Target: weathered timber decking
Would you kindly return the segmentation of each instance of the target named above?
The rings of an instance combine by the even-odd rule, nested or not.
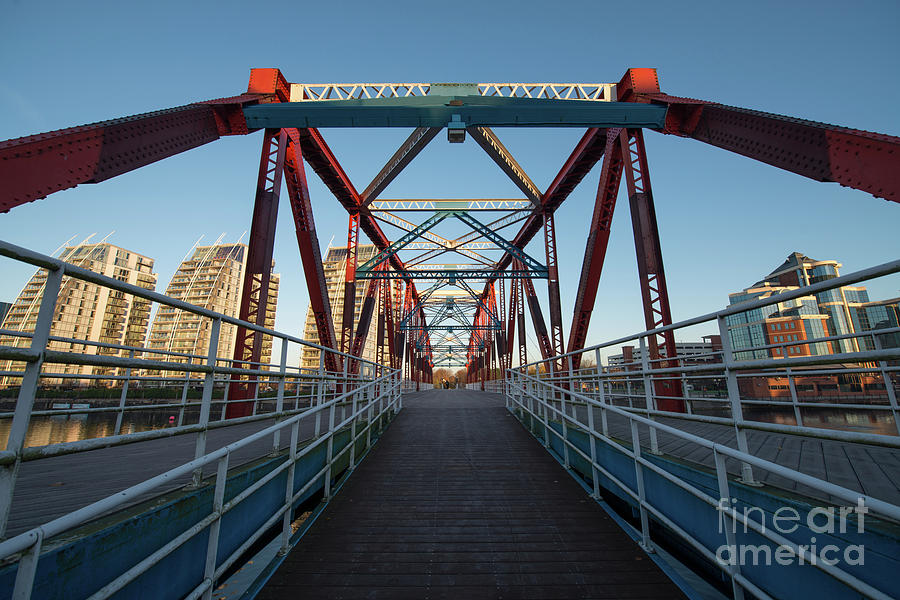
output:
[[[113,494],[192,459],[196,434],[181,436],[23,463],[17,480],[8,533],[14,535]],[[748,430],[749,450],[757,456],[892,503],[900,505],[900,450]],[[662,432],[659,436],[660,449],[665,455],[711,467],[712,459],[709,450]],[[734,428],[725,426],[674,419],[661,419],[664,423],[735,448]],[[272,424],[271,419],[255,423],[238,425],[209,431],[207,449],[212,451]],[[834,500],[816,491],[772,474],[756,470],[754,475],[765,483],[808,496]],[[266,454],[271,448],[271,437],[233,454],[231,463],[238,465]],[[624,419],[609,416],[610,435],[630,442],[630,431]],[[312,438],[314,424],[312,420],[303,420],[300,439]],[[157,491],[162,493],[187,483],[185,478]],[[731,473],[738,474],[740,465],[729,459],[728,466]],[[640,427],[642,443],[648,445],[646,428]],[[577,409],[580,421],[586,420],[583,406]],[[600,429],[599,412],[594,420]],[[282,436],[282,448],[288,438],[286,434]],[[142,500],[157,495],[150,492]]]
[[[17,479],[8,528],[8,535],[15,535],[97,501],[194,459],[196,433],[26,462],[22,464]],[[210,430],[207,439],[207,452],[213,451],[250,435],[273,424],[273,419]],[[232,464],[236,466],[265,455],[272,450],[272,437],[264,438],[232,454]],[[139,498],[138,502],[185,485],[191,477],[185,476]],[[303,423],[301,440],[312,436],[314,423]],[[283,433],[281,446],[286,447],[289,433]],[[206,474],[214,472],[214,467],[206,467]]]
[[[403,411],[262,590],[259,599],[304,598],[671,598],[684,597],[676,586],[505,409],[500,395],[460,390],[431,390],[406,397]]]
[[[747,429],[748,451],[755,456],[881,500],[900,505],[900,450],[884,447],[811,438],[800,435],[780,434]],[[709,450],[682,438],[663,432],[658,434],[659,449],[662,454],[714,469],[712,454]],[[723,445],[737,448],[735,429],[730,426],[659,417],[659,422]],[[820,491],[766,471],[755,469],[754,476],[758,481],[806,496],[846,504]],[[630,427],[624,417],[608,415],[609,435],[631,443]],[[740,465],[737,460],[727,459],[726,464],[730,473],[740,475]],[[646,427],[640,426],[639,430],[642,446],[649,447],[649,435]],[[587,422],[584,406],[578,406],[575,411],[580,421]],[[595,410],[595,424],[599,431],[601,422],[599,410]]]

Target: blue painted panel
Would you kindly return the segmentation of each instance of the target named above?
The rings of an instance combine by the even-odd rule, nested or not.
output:
[[[666,110],[664,106],[623,102],[611,102],[463,96],[455,98],[437,98],[421,97],[262,104],[246,107],[243,112],[249,128],[314,127],[445,127],[457,114],[465,126],[564,127],[643,127],[660,128],[664,125]],[[449,100],[459,100],[464,103],[459,106],[448,106]]]
[[[731,480],[729,489],[739,511],[755,508],[749,515],[757,521],[761,518],[771,531],[775,512],[786,507],[795,510],[799,517],[796,531],[781,534],[794,543],[808,545],[813,537],[819,551],[829,544],[839,547],[841,560],[837,566],[876,588],[889,592],[893,591],[894,574],[900,570],[900,527],[867,516],[863,533],[858,532],[856,517],[850,518],[843,533],[838,525],[834,533],[817,533],[810,528],[807,521],[809,513],[818,506],[825,507],[829,505],[769,486],[755,489]],[[823,571],[807,564],[801,565],[795,560],[789,565],[777,564],[774,559],[775,545],[760,535],[739,525],[736,534],[737,546],[768,547],[773,556],[772,565],[753,564],[753,551],[748,552],[741,568],[742,574],[776,598],[792,598],[812,595],[824,598],[859,598],[858,594]],[[719,513],[715,508],[652,471],[644,469],[645,494],[652,505],[662,507],[669,518],[713,552],[726,543],[724,531],[720,531]],[[710,470],[660,456],[645,455],[646,459],[715,498],[719,496],[715,474]],[[636,489],[633,462],[617,447],[598,443],[598,462],[632,490]],[[575,475],[587,482],[591,480],[590,463],[570,450],[570,463]],[[599,479],[603,494],[615,496],[636,509],[636,503],[602,474]],[[856,565],[846,563],[842,551],[849,546],[864,546],[864,564]],[[569,429],[567,438],[589,456],[588,436],[583,431]],[[562,458],[562,441],[551,434],[551,450]],[[536,422],[533,431],[542,440],[543,426]],[[561,423],[550,422],[555,431],[562,432]],[[527,427],[531,425],[528,418],[516,413]],[[821,524],[825,521],[820,516],[814,523]]]
[[[174,492],[153,503],[144,503],[128,511],[126,519],[120,514],[81,528],[51,542],[39,561],[33,597],[40,600],[80,598],[87,597],[210,513],[214,486],[208,485],[191,492]],[[115,597],[139,600],[182,597],[191,591],[202,579],[209,533],[201,532],[119,592]],[[220,563],[258,529],[283,502],[287,478],[285,472],[273,478],[223,517],[217,558]],[[240,469],[229,476],[225,496],[226,502],[285,462],[286,456],[280,455]],[[322,444],[297,462],[293,490],[297,491],[325,466],[326,445]],[[16,575],[16,564],[0,568],[0,598],[10,598]],[[349,443],[349,430],[335,435],[334,449],[335,454]],[[318,482],[298,500],[297,505],[321,490],[323,482]],[[337,474],[347,466],[349,459],[346,452],[333,470]],[[357,441],[357,455],[361,455],[365,446],[365,438]]]

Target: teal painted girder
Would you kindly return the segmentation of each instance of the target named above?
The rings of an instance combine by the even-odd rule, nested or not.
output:
[[[457,219],[464,223],[523,263],[527,267],[532,270],[540,272],[547,272],[547,267],[539,262],[492,230],[473,216],[463,211],[459,211],[454,213]]]
[[[361,277],[363,273],[369,273],[388,260],[400,250],[417,238],[448,217],[457,215],[451,211],[440,211],[435,213],[425,221],[393,243],[383,251],[369,260],[357,269],[357,277]]]
[[[661,129],[664,125],[667,108],[663,106],[639,103],[476,96],[427,97],[389,98],[260,104],[246,107],[243,111],[248,128],[390,127],[446,127],[456,114],[465,126],[516,127],[644,127]],[[450,106],[449,102],[458,102],[462,104]]]

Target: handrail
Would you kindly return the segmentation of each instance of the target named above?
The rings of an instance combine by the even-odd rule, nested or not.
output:
[[[649,470],[715,508],[736,524],[740,522],[765,538],[785,548],[794,556],[815,555],[819,560],[808,563],[869,598],[888,599],[889,595],[832,563],[814,547],[800,546],[733,507],[721,505],[731,497],[725,459],[729,457],[776,474],[853,504],[860,503],[878,514],[895,522],[900,522],[900,506],[895,505],[817,478],[750,454],[633,413],[626,409],[603,402],[515,369],[509,369],[505,380],[507,405],[510,410],[517,409],[535,419],[544,428],[543,441],[547,447],[550,434],[562,442],[564,463],[569,468],[571,452],[590,464],[595,496],[599,497],[598,478],[601,474],[636,502],[640,513],[640,531],[643,547],[652,549],[649,515],[654,517],[731,578],[736,597],[741,595],[744,588],[762,597],[770,597],[757,585],[740,572],[740,567],[724,563],[691,533],[678,525],[662,506],[653,506],[644,491],[643,472]],[[681,478],[642,456],[638,425],[647,426],[653,439],[658,430],[709,449],[713,454],[720,498],[715,498],[699,487]],[[631,486],[620,480],[597,460],[596,441],[601,441],[630,458],[635,468],[635,485]],[[631,427],[631,448],[614,441],[606,432],[606,412],[624,417]],[[581,400],[588,406],[586,423],[567,413],[564,402],[566,397]],[[587,433],[589,437],[589,452],[578,447],[569,439],[568,429],[571,425]],[[603,432],[597,432],[594,423],[594,409],[599,409],[603,420]],[[562,424],[562,433],[549,425],[550,412]],[[547,397],[560,395],[563,400],[559,409]],[[726,543],[734,544],[725,526]],[[525,398],[529,398],[533,405],[527,406]],[[539,395],[535,390],[543,390]]]

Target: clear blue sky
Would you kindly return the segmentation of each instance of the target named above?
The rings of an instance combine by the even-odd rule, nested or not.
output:
[[[617,81],[628,66],[656,67],[665,92],[900,136],[897,106],[900,95],[900,5],[895,0],[848,2],[470,2],[197,2],[31,2],[3,0],[0,30],[0,140],[241,93],[251,67],[280,67],[290,81]],[[833,184],[821,184],[699,143],[648,132],[646,137],[674,318],[681,319],[725,306],[728,294],[755,282],[796,249],[816,258],[841,260],[846,273],[898,257],[900,206]],[[202,233],[209,242],[223,232],[235,240],[249,225],[260,143],[260,134],[225,139],[98,185],[84,185],[0,215],[0,238],[47,253],[71,237],[116,231],[109,241],[155,258],[162,291],[186,251]],[[441,134],[382,196],[387,197],[514,197],[518,191],[472,141],[451,147]],[[588,341],[593,343],[644,329],[626,199],[622,194]],[[557,212],[565,321],[569,323],[599,171],[597,167]],[[397,130],[324,130],[324,135],[358,188],[363,189],[408,132]],[[501,130],[497,132],[541,189],[550,182],[581,133],[575,130]],[[282,280],[277,327],[299,333],[308,302],[287,202],[282,203],[275,257]],[[344,242],[347,214],[308,170],[321,244]],[[0,260],[0,299],[13,300],[32,271]],[[874,299],[900,295],[896,279],[871,287]]]

